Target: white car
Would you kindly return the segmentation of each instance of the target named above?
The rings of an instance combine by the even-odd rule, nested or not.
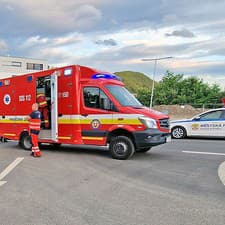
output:
[[[171,136],[176,139],[179,139],[184,138],[189,136],[210,137],[225,137],[225,108],[220,108],[216,109],[210,110],[209,111],[199,114],[190,119],[176,120],[174,120],[170,121]]]

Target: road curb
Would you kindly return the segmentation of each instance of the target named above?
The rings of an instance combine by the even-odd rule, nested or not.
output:
[[[221,163],[218,169],[218,175],[220,179],[224,186],[225,186],[225,161],[222,163]]]

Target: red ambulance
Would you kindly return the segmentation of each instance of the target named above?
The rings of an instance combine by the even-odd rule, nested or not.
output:
[[[170,140],[169,125],[169,120],[168,116],[145,107],[131,94],[127,90],[119,77],[113,74],[78,65],[65,66],[35,73],[9,77],[11,78],[0,79],[0,136],[9,139],[19,141],[20,146],[26,149],[31,149],[27,117],[31,111],[31,105],[37,101],[37,95],[45,95],[46,107],[39,137],[39,143],[48,143],[54,145],[66,144],[81,145],[93,145],[104,146],[109,145],[109,150],[113,158],[120,159],[126,159],[132,156],[136,152],[146,152],[152,147],[168,142]]]

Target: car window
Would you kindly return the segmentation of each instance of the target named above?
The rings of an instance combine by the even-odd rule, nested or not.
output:
[[[223,111],[221,110],[217,110],[219,111],[215,111],[204,114],[200,116],[200,120],[212,120],[221,119],[223,114]]]
[[[223,113],[221,115],[221,119],[225,119],[225,110],[223,110]]]

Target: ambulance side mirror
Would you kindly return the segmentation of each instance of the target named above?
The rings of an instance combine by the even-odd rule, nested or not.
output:
[[[112,102],[107,98],[102,98],[101,101],[101,108],[105,110],[114,111],[118,111]]]
[[[103,98],[102,101],[102,108],[106,110],[111,110],[111,103],[109,99],[107,98]]]

